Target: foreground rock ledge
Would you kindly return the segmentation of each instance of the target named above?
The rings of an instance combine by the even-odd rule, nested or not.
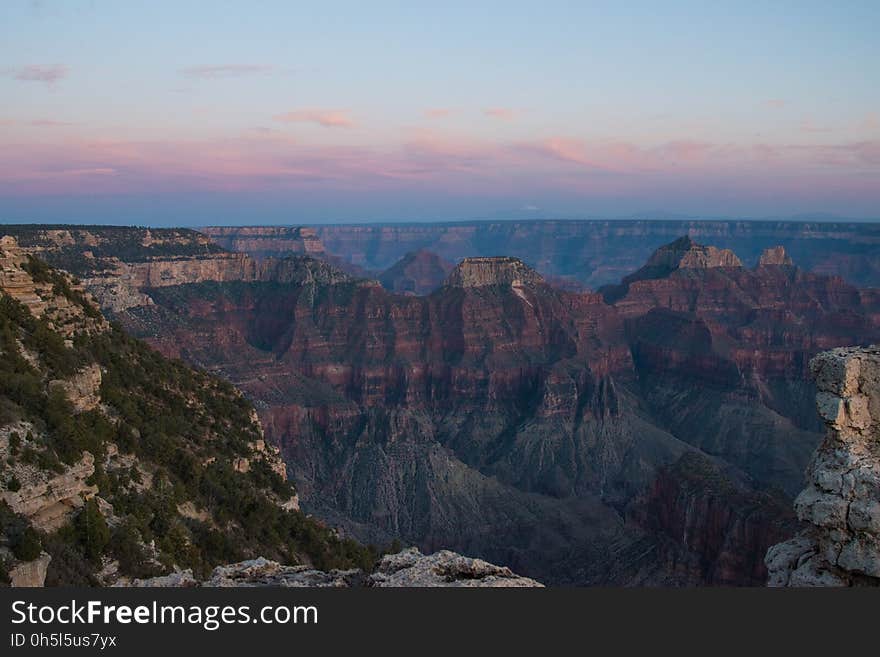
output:
[[[817,385],[817,409],[829,429],[807,470],[807,486],[795,500],[795,512],[808,527],[794,538],[769,548],[765,559],[768,569],[768,586],[880,586],[880,345],[865,348],[841,348],[820,354],[812,360],[810,366]]]
[[[450,551],[442,551],[429,555],[423,555],[415,547],[383,557],[372,574],[367,574],[360,570],[333,571],[325,572],[302,566],[287,566],[262,558],[216,567],[208,580],[197,581],[190,570],[179,571],[160,577],[117,582],[116,586],[147,587],[244,587],[274,586],[283,587],[330,587],[334,588],[357,587],[543,587],[539,582],[515,574],[508,568],[499,566],[477,559],[468,558]]]

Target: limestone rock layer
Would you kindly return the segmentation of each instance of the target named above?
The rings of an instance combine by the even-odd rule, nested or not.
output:
[[[818,449],[807,471],[807,485],[794,502],[797,516],[808,525],[797,537],[771,547],[766,556],[770,586],[827,586],[880,585],[880,346],[865,348],[839,348],[819,355],[811,361],[811,369],[817,385],[817,408],[827,427],[826,437]]]

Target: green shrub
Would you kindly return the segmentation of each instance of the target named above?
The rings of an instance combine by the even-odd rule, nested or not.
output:
[[[73,524],[78,542],[86,559],[96,564],[100,562],[106,548],[110,541],[110,530],[94,499],[87,501],[81,511],[76,517]]]
[[[10,546],[16,559],[23,561],[31,561],[39,557],[42,550],[39,534],[29,525],[28,525],[12,533],[10,537]]]

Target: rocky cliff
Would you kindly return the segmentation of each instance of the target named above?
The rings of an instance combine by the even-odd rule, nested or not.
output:
[[[794,538],[771,547],[766,556],[770,586],[880,586],[880,346],[867,348],[841,348],[820,354],[810,364],[818,387],[816,406],[827,427],[826,436],[814,456],[807,471],[807,487],[798,495],[794,505],[798,516],[807,527]]]
[[[791,266],[794,264],[792,259],[787,253],[784,246],[776,246],[764,250],[759,259],[758,266]]]
[[[285,257],[289,255],[308,255],[319,257],[325,254],[325,249],[314,228],[306,227],[264,226],[244,227],[223,227],[204,227],[199,231],[206,235],[216,244],[229,251],[246,253],[259,258],[272,257]]]
[[[526,265],[519,258],[506,257],[475,257],[465,258],[458,266],[453,269],[446,282],[447,286],[463,288],[493,286],[511,286],[518,287],[539,285],[544,283],[543,279],[537,272]]]
[[[161,587],[314,587],[346,588],[359,586],[392,588],[413,587],[461,587],[518,588],[543,586],[534,580],[516,575],[509,568],[497,566],[478,559],[471,559],[449,551],[442,551],[426,556],[414,548],[399,553],[384,556],[371,574],[358,569],[325,571],[316,570],[307,566],[286,566],[261,558],[215,568],[208,580],[198,581],[189,570],[145,580],[139,579],[118,582],[116,586]]]
[[[258,282],[326,284],[348,280],[349,276],[323,260],[312,258],[309,253],[322,253],[319,248],[294,249],[295,257],[273,258],[256,258],[244,253],[228,253],[198,232],[182,229],[131,229],[98,227],[57,229],[31,226],[6,226],[3,231],[9,233],[4,239],[22,254],[26,252],[77,276],[105,311],[117,314],[130,308],[153,303],[147,290],[154,288],[211,282]],[[14,278],[22,273],[15,265],[4,276],[13,278],[4,282],[11,294],[27,295],[27,288],[18,292]],[[303,229],[301,240],[311,233]],[[35,302],[24,298],[26,304]]]

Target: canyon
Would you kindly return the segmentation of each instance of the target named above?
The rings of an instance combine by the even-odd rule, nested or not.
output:
[[[618,270],[567,270],[561,248],[588,249],[558,226],[545,267],[530,267],[543,248],[532,232],[529,256],[467,254],[469,240],[427,256],[413,240],[402,247],[404,263],[380,281],[338,268],[315,246],[292,253],[256,228],[226,244],[252,250],[233,254],[199,234],[153,232],[126,239],[145,245],[134,258],[104,255],[99,267],[84,256],[84,231],[101,240],[100,227],[70,231],[73,246],[56,237],[32,235],[31,246],[53,264],[70,261],[85,287],[100,293],[122,267],[132,267],[121,292],[103,297],[107,313],[168,356],[178,357],[233,382],[253,402],[269,443],[279,447],[304,509],[359,540],[381,544],[396,538],[430,552],[445,548],[500,563],[546,584],[615,584],[636,585],[763,584],[766,578],[765,551],[795,533],[799,524],[790,504],[804,484],[804,469],[823,435],[808,361],[821,350],[880,339],[880,294],[815,267],[808,272],[768,226],[692,225],[675,235],[663,234],[680,226],[646,227],[632,250],[638,252],[648,240],[671,237],[635,264],[629,252]],[[798,226],[786,228],[802,253],[834,239],[839,247],[871,254],[872,229]],[[692,233],[701,229],[750,242],[744,253],[722,240],[703,246]],[[350,264],[376,271],[398,256],[377,254]],[[610,258],[639,226],[633,224],[602,253],[593,258]],[[335,259],[345,258],[325,228],[314,232]],[[593,293],[565,285],[579,275],[581,282],[605,282]],[[404,227],[392,227],[390,245]]]

